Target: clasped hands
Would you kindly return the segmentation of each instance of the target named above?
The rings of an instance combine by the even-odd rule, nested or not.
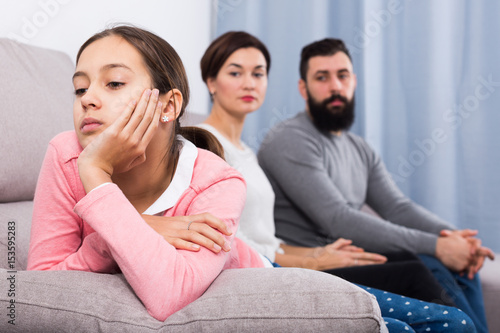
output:
[[[436,247],[436,257],[442,261],[444,265],[453,270],[462,274],[467,274],[468,278],[471,279],[476,275],[483,265],[486,258],[487,257],[494,261],[494,254],[492,250],[481,245],[481,240],[475,237],[478,233],[477,230],[463,229],[465,230],[442,230],[438,239]]]
[[[230,236],[232,233],[223,221],[208,213],[196,214],[198,215],[168,217],[160,216],[141,215],[150,227],[163,237],[166,241],[177,249],[193,251],[199,251],[201,246],[206,248],[217,254],[222,250],[226,252],[231,250],[230,245],[223,235]]]

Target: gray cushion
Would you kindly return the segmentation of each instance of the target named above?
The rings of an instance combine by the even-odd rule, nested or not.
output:
[[[31,332],[34,328],[38,332],[210,332],[307,332],[378,332],[386,330],[381,321],[379,309],[374,297],[345,281],[322,272],[291,268],[261,269],[224,270],[202,297],[168,318],[164,323],[152,318],[121,275],[110,275],[73,271],[40,272],[24,271],[15,273],[15,326],[10,324],[5,316],[0,322],[0,332]],[[0,270],[0,308],[7,309],[10,299],[6,292],[9,287],[8,277],[13,274]]]
[[[58,133],[73,128],[72,117],[72,103],[73,99],[71,79],[74,71],[74,66],[68,56],[60,52],[26,45],[4,38],[0,38],[0,90],[2,94],[0,100],[0,131],[3,143],[0,147],[0,202],[32,200],[38,174],[49,140]]]

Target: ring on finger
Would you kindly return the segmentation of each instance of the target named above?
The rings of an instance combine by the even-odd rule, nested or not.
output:
[[[187,230],[189,230],[190,226],[194,221],[191,221],[188,223]]]
[[[354,261],[354,265],[358,265],[358,259],[355,259]]]

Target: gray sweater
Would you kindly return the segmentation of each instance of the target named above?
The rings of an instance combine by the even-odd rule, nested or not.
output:
[[[325,132],[321,132],[315,127],[307,114],[303,112],[271,129],[262,144],[258,156],[259,162],[272,184],[276,197],[274,216],[277,236],[292,245],[313,247],[326,245],[341,237],[353,240],[354,244],[372,252],[384,253],[405,250],[417,253],[434,255],[438,233],[444,229],[454,229],[450,225],[404,196],[393,181],[380,158],[363,139],[349,132],[344,132],[338,136]],[[380,217],[359,210],[365,203],[378,213]]]

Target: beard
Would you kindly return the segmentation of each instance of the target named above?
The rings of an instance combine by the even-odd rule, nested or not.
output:
[[[332,132],[344,131],[349,129],[353,123],[355,118],[354,109],[355,104],[354,101],[354,95],[351,100],[349,100],[341,95],[335,94],[324,100],[319,102],[315,100],[307,90],[308,99],[307,102],[311,117],[312,117],[314,125],[320,130]],[[330,106],[329,104],[338,99],[344,103],[342,106]]]

